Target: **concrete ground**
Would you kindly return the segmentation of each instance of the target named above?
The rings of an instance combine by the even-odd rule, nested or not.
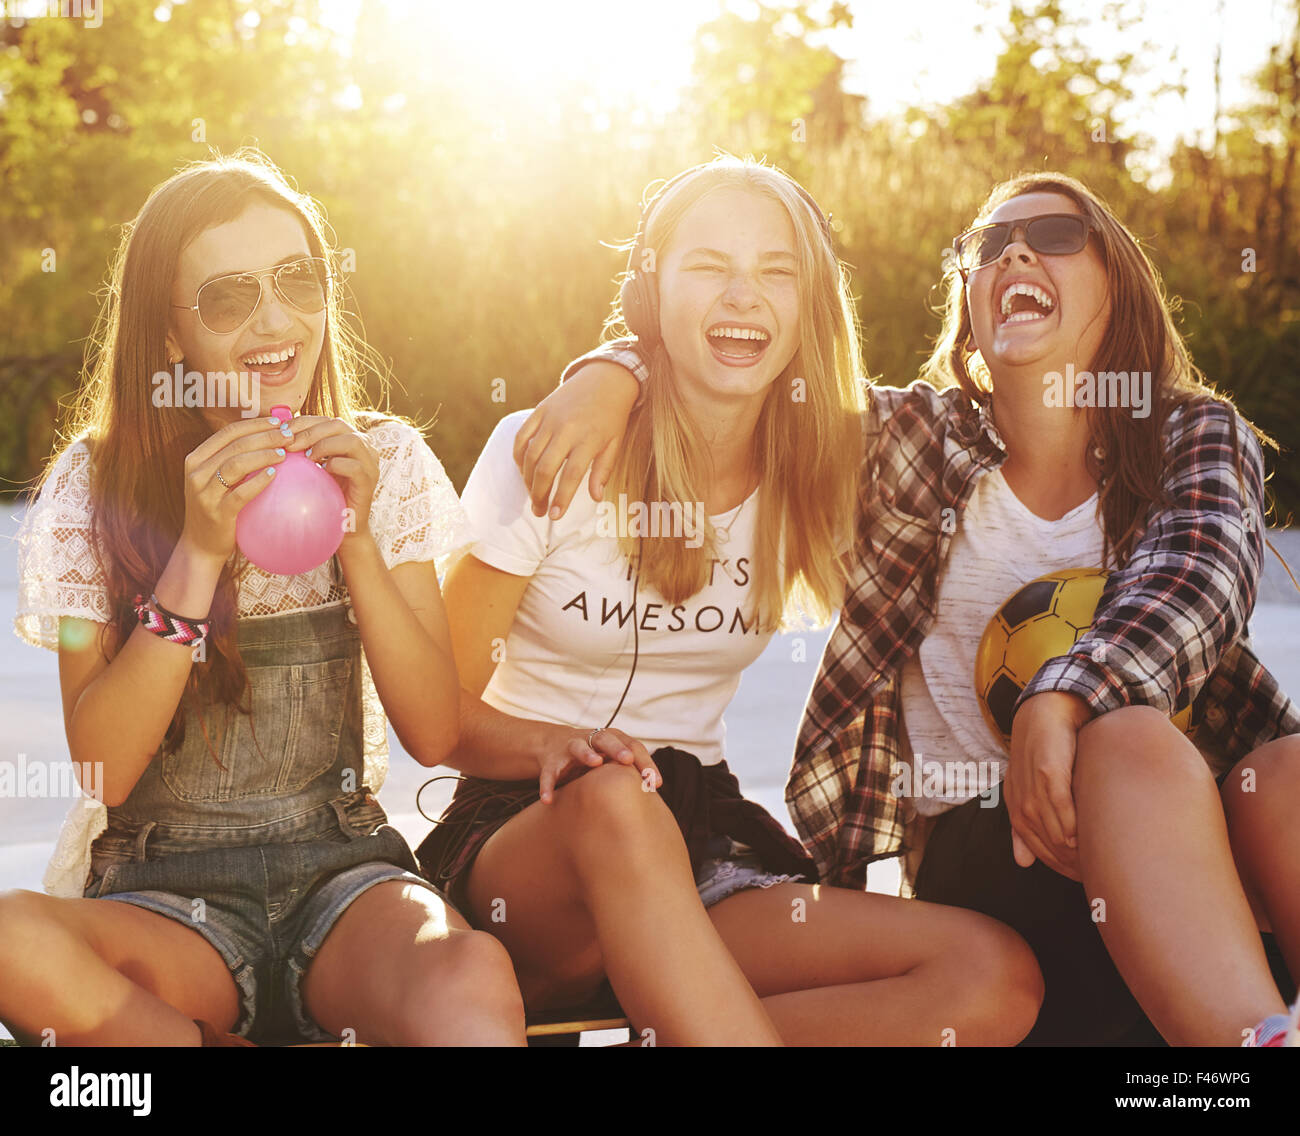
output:
[[[778,636],[746,674],[727,716],[729,762],[749,794],[790,827],[783,800],[783,787],[802,708],[828,633]],[[0,762],[67,760],[55,654],[25,645],[11,630],[16,607],[16,546],[12,538],[20,522],[18,508],[0,508],[0,621],[7,630],[0,630]],[[68,804],[67,799],[0,798],[0,890],[17,887],[40,890],[42,875]],[[1250,629],[1256,651],[1293,697],[1300,697],[1300,595],[1273,554],[1269,552],[1258,604]],[[430,777],[452,772],[446,769],[425,770],[402,750],[390,729],[391,773],[379,796],[392,821],[414,847],[431,827],[414,806],[417,789]],[[1300,530],[1272,531],[1269,536],[1300,579]],[[442,782],[420,797],[425,812],[436,817],[452,793],[452,783]],[[897,875],[892,861],[872,870],[872,890],[897,891]]]

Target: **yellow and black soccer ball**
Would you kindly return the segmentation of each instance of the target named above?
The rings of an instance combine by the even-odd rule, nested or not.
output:
[[[1079,638],[1089,630],[1109,573],[1099,568],[1078,568],[1049,573],[1022,586],[999,607],[984,631],[976,653],[974,680],[983,716],[990,729],[1009,750],[1013,713],[1018,697],[1039,669],[1050,659],[1067,653]],[[1186,733],[1191,720],[1191,706],[1174,715],[1172,722]]]

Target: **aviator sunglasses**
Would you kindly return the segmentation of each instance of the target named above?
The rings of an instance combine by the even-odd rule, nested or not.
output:
[[[1099,227],[1090,219],[1078,214],[1055,213],[973,227],[955,238],[952,245],[963,280],[967,273],[998,260],[1018,230],[1022,232],[1027,243],[1037,253],[1048,255],[1066,255],[1079,252],[1084,248],[1091,232]]]
[[[224,334],[237,330],[252,316],[262,297],[262,277],[271,276],[276,294],[286,303],[307,314],[315,314],[325,307],[329,273],[326,261],[320,257],[308,256],[259,272],[235,273],[210,280],[198,289],[195,304],[170,306],[196,311],[203,327],[213,334]]]

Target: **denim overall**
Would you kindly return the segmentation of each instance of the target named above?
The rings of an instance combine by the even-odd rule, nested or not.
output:
[[[328,1040],[303,1007],[300,982],[333,924],[353,900],[373,885],[395,878],[426,887],[410,850],[363,782],[363,754],[360,637],[351,608],[345,604],[237,622],[238,646],[248,674],[251,717],[218,705],[206,709],[203,724],[194,709],[187,709],[183,742],[175,752],[156,754],[124,803],[108,809],[108,827],[93,844],[91,878],[84,896],[125,901],[179,921],[202,934],[222,955],[240,991],[240,1014],[233,1031],[265,1044]]]

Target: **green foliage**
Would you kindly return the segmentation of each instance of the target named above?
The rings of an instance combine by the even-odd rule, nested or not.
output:
[[[327,30],[315,0],[170,1],[165,23],[148,2],[118,1],[93,31],[65,18],[0,25],[0,352],[0,475],[12,485],[35,476],[52,440],[54,401],[71,391],[112,248],[151,188],[184,162],[253,142],[326,206],[339,241],[356,262],[347,284],[369,340],[393,365],[392,408],[434,425],[429,438],[459,485],[497,417],[538,400],[570,358],[594,345],[624,259],[611,245],[633,234],[645,185],[712,156],[716,148],[764,154],[799,178],[834,217],[841,255],[853,268],[870,372],[891,384],[910,381],[935,334],[941,254],[997,181],[1024,169],[1063,169],[1096,189],[1148,246],[1172,293],[1183,298],[1182,325],[1205,373],[1286,448],[1273,483],[1283,516],[1300,506],[1300,276],[1293,235],[1298,84],[1295,52],[1279,49],[1258,78],[1258,104],[1234,110],[1211,151],[1184,144],[1154,179],[1150,140],[1125,135],[1121,125],[1147,45],[1098,60],[1057,0],[1014,2],[991,77],[964,98],[882,119],[843,88],[844,64],[826,40],[851,22],[846,6],[763,2],[727,12],[699,28],[693,77],[677,109],[659,114],[612,99],[577,72],[530,100],[502,90],[489,45],[461,43],[441,4],[422,9],[415,29],[387,5],[366,0],[350,41]],[[1123,25],[1127,10],[1107,4],[1096,17]],[[1256,250],[1256,272],[1243,271],[1244,249]],[[495,378],[505,378],[505,401],[493,401]]]
[[[844,61],[819,41],[830,30],[852,27],[851,13],[844,4],[834,4],[824,16],[815,15],[804,5],[756,5],[748,16],[729,10],[698,30],[693,84],[688,94],[695,109],[694,124],[703,137],[722,138],[735,151],[764,150],[772,160],[799,177],[811,130],[815,146],[839,141],[861,119],[861,99],[842,91]]]

